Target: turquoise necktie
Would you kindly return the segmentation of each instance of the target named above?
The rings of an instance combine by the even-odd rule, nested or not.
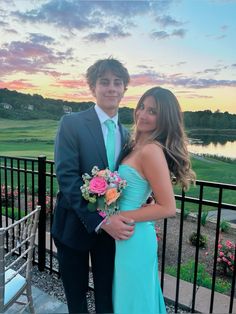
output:
[[[116,126],[114,121],[110,119],[109,119],[104,122],[107,128],[107,132],[106,147],[107,156],[109,168],[112,171],[116,170],[115,169],[115,130]]]

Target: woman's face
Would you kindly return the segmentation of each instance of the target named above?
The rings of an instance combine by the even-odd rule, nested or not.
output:
[[[140,105],[136,111],[136,116],[135,114],[136,120],[136,128],[138,132],[151,133],[157,128],[157,106],[153,96],[147,96]]]

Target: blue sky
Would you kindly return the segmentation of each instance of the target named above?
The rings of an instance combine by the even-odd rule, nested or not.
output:
[[[0,44],[0,88],[7,88],[21,92],[41,95],[52,98],[79,101],[94,100],[87,86],[84,75],[88,66],[97,60],[111,56],[122,61],[131,73],[131,82],[122,105],[133,107],[146,89],[156,85],[171,89],[179,99],[183,110],[218,110],[236,113],[236,18],[236,0],[191,0],[125,1],[34,0],[0,0],[0,25],[1,29]]]

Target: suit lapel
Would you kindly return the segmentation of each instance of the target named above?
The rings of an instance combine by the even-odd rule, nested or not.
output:
[[[94,145],[96,146],[96,150],[97,150],[104,164],[104,168],[108,166],[108,164],[105,145],[102,131],[100,122],[97,115],[93,107],[92,109],[88,111],[88,114],[86,118],[86,123],[89,130],[89,131],[94,139]]]
[[[108,164],[106,150],[102,131],[100,122],[94,108],[90,108],[92,109],[88,110],[88,114],[86,117],[86,124],[90,133],[94,139],[94,144],[104,164],[104,168],[108,167]],[[121,151],[118,158],[116,165],[116,169],[117,169],[121,161],[124,157],[127,146],[127,144],[129,140],[129,135],[128,130],[124,128],[120,122],[118,123],[119,127],[121,136]]]

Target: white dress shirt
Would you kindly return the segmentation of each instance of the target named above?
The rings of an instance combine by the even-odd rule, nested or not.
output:
[[[113,120],[116,126],[115,141],[115,165],[116,163],[118,158],[121,150],[121,136],[118,124],[118,113],[113,117],[112,118],[109,116],[96,104],[94,108],[98,116],[99,120],[101,124],[102,131],[105,145],[106,143],[108,130],[106,124],[105,126],[105,121],[109,119]],[[103,223],[103,220],[95,229],[96,232],[98,232],[100,228]]]
[[[118,124],[118,113],[113,117],[111,118],[97,105],[96,104],[94,108],[98,116],[99,120],[101,124],[102,131],[105,144],[106,144],[107,137],[107,133],[108,131],[106,126],[104,122],[109,119],[114,121],[115,125],[116,125],[115,142],[115,165],[116,163],[118,158],[121,150],[121,136]]]

